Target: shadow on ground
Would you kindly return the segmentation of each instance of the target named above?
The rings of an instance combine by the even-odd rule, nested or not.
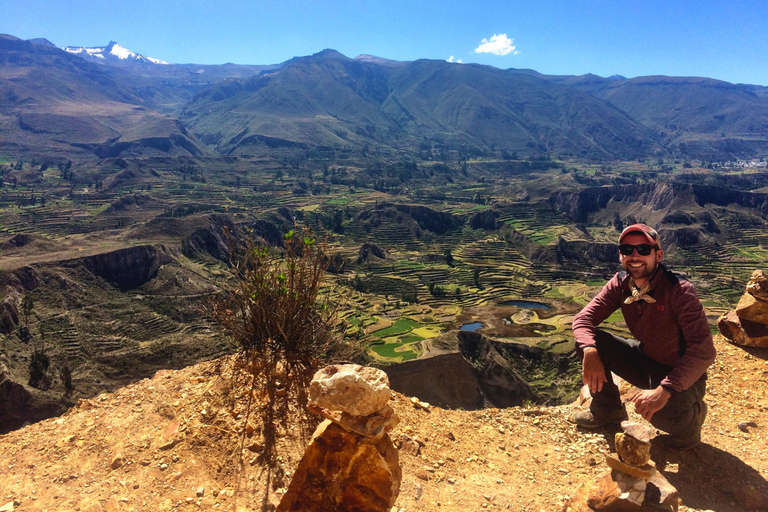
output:
[[[657,467],[677,490],[683,504],[691,508],[709,510],[716,512],[740,512],[746,509],[735,500],[733,492],[750,485],[764,493],[768,493],[768,482],[753,468],[734,455],[705,443],[701,444],[692,450],[684,452],[669,449],[655,443],[650,454]],[[753,449],[760,449],[757,445]]]

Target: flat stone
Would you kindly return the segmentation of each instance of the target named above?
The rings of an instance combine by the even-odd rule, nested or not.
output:
[[[391,396],[388,377],[385,372],[379,369],[352,364],[328,366],[318,371],[314,376],[309,389],[309,404],[333,411],[341,411],[353,416],[367,416],[375,413],[385,407]]]
[[[649,479],[656,470],[652,465],[648,464],[640,467],[632,466],[621,461],[616,457],[610,454],[606,454],[606,462],[609,467],[625,474],[638,478]]]
[[[644,424],[630,421],[623,421],[621,424],[624,433],[643,443],[651,443],[651,428]]]
[[[277,507],[276,512],[321,512],[330,511],[389,512],[397,499],[402,475],[398,460],[398,453],[388,435],[375,439],[350,432],[329,420],[325,420],[316,430],[298,466],[285,494]]]
[[[0,507],[0,512],[14,512],[14,503],[15,502],[11,501],[7,503]]]
[[[646,464],[650,461],[650,443],[644,443],[624,433],[615,433],[615,439],[616,451],[621,461],[633,466],[642,466]]]
[[[175,436],[179,433],[180,429],[180,420],[181,419],[177,418],[170,422],[165,431],[163,437],[163,441],[167,441]]]

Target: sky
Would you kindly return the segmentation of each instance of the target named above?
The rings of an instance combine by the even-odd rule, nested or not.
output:
[[[58,46],[105,46],[112,40],[135,52],[174,63],[220,64],[228,62],[243,64],[272,64],[332,48],[350,57],[365,54],[396,60],[438,59],[490,65],[501,69],[526,68],[553,75],[579,75],[591,73],[606,77],[616,74],[630,77],[651,75],[704,76],[735,83],[768,84],[768,0],[491,0],[487,1],[423,0],[279,0],[140,0],[101,2],[77,0],[0,0],[0,31],[24,39],[45,37]]]

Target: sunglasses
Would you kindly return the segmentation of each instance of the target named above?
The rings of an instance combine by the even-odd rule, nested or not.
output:
[[[638,255],[642,256],[646,256],[650,254],[653,249],[659,249],[658,245],[642,244],[637,245],[625,244],[619,244],[619,250],[621,254],[627,256],[631,255],[636,248]]]

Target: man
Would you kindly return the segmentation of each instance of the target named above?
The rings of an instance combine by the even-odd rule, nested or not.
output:
[[[667,446],[682,450],[693,448],[700,442],[701,428],[708,408],[704,402],[706,371],[716,356],[710,329],[702,306],[691,283],[678,278],[661,263],[663,255],[657,231],[643,224],[635,224],[624,229],[619,238],[619,258],[624,271],[615,275],[583,310],[575,316],[572,325],[583,366],[583,383],[589,387],[593,398],[589,410],[577,413],[571,420],[578,425],[591,429],[626,419],[627,415],[617,387],[611,379],[611,371],[642,390],[632,398],[637,412],[659,429],[668,433]],[[619,307],[634,340],[624,339],[597,327]]]

